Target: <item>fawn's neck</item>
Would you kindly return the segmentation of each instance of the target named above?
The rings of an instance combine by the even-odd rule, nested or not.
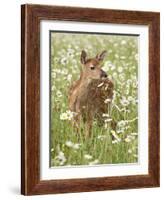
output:
[[[86,90],[89,84],[90,84],[92,80],[91,79],[86,77],[83,73],[81,73],[80,78],[79,86],[80,88],[85,90],[85,88]]]

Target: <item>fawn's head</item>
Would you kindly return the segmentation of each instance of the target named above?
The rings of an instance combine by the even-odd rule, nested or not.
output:
[[[101,52],[103,53],[98,54],[93,58],[89,58],[88,60],[87,55],[87,53],[83,50],[82,49],[81,56],[81,62],[83,66],[83,74],[86,78],[91,79],[96,79],[107,78],[107,76],[106,72],[101,69],[102,65],[101,65],[104,58],[106,54],[106,51]]]

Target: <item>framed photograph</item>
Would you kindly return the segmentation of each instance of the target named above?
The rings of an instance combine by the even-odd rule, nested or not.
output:
[[[160,183],[159,145],[160,137],[159,133],[160,95],[159,89],[160,77],[160,14],[156,12],[147,12],[68,7],[37,5],[22,5],[21,10],[22,19],[21,26],[21,64],[22,68],[21,77],[22,82],[21,93],[21,132],[21,193],[25,195],[48,194],[56,193],[77,192],[150,187],[158,187]]]

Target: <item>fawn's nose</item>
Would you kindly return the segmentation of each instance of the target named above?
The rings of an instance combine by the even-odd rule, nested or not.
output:
[[[105,71],[101,70],[101,78],[107,78],[107,75]]]

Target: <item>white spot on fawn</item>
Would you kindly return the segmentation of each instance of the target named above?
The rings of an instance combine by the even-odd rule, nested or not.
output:
[[[101,83],[97,86],[98,88],[104,85],[104,82]]]

